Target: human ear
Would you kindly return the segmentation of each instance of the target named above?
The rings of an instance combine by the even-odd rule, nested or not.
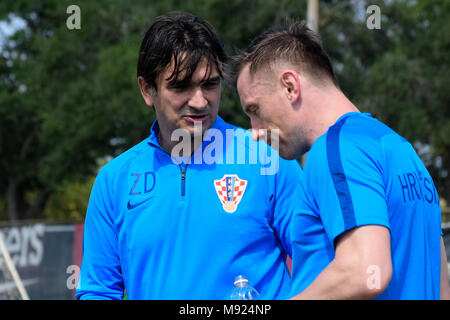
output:
[[[154,89],[152,89],[150,85],[146,82],[142,76],[139,76],[138,78],[138,82],[141,94],[145,102],[148,106],[153,106],[153,93]]]
[[[298,75],[297,72],[290,70],[286,70],[281,74],[280,78],[280,82],[284,93],[289,101],[293,102],[297,101],[300,97],[300,80]]]

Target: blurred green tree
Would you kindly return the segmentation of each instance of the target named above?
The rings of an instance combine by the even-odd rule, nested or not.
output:
[[[151,7],[145,9],[143,0],[139,6],[129,6],[123,2],[97,1],[78,2],[81,9],[81,30],[69,30],[66,25],[68,1],[48,1],[32,2],[26,1],[3,1],[0,6],[0,18],[15,19],[19,18],[26,22],[26,28],[18,31],[3,44],[0,60],[0,82],[4,83],[0,90],[0,149],[2,155],[0,189],[6,196],[10,220],[40,218],[50,196],[62,186],[94,174],[97,169],[98,160],[107,155],[114,156],[144,137],[154,116],[151,110],[141,103],[136,83],[135,68],[140,36],[148,16],[155,15]]]
[[[265,29],[295,19],[305,19],[307,1],[299,0],[215,0],[117,1],[103,0],[95,1],[79,0],[76,4],[81,8],[81,29],[69,30],[66,25],[68,6],[75,3],[67,0],[3,0],[0,4],[0,21],[23,21],[25,26],[0,43],[0,180],[1,208],[6,206],[9,219],[54,218],[78,217],[87,204],[92,179],[102,162],[119,154],[147,136],[155,114],[142,102],[136,80],[137,54],[142,36],[153,17],[176,10],[190,11],[211,22],[223,38],[228,52],[233,54],[248,45],[250,40]],[[440,1],[321,0],[320,9],[319,32],[335,66],[341,88],[363,111],[371,112],[408,139],[422,152],[440,193],[450,202],[450,180],[447,172],[450,167],[450,137],[449,92],[446,88],[449,81],[449,3]],[[224,85],[220,115],[227,121],[249,129],[249,121],[242,111],[236,94]],[[382,15],[381,30],[369,30],[366,25],[366,8],[371,4],[379,5]]]
[[[383,16],[382,29],[373,32],[370,50],[376,53],[373,60],[363,64],[359,79],[360,83],[354,92],[355,99],[363,109],[377,114],[379,118],[401,134],[413,144],[431,173],[441,197],[450,200],[450,108],[450,92],[446,89],[450,84],[450,67],[448,61],[450,54],[450,1],[421,0],[413,2],[397,0],[388,5],[381,1],[371,1],[379,4]],[[379,50],[373,47],[379,45]]]

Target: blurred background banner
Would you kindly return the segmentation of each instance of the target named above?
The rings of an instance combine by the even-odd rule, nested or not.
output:
[[[22,283],[31,299],[74,299],[74,289],[77,284],[82,255],[82,241],[83,223],[50,224],[43,222],[28,222],[24,221],[19,223],[0,224],[0,234],[8,250],[12,260],[21,278]],[[12,281],[2,281],[0,285],[0,298],[8,299],[7,292],[16,286]]]
[[[47,257],[42,256],[38,266],[34,265],[40,256],[53,249],[39,251],[38,238],[44,248],[61,245],[61,259],[67,267],[71,262],[73,252],[66,252],[74,232],[47,232],[48,228],[64,220],[83,222],[91,188],[98,170],[108,161],[148,136],[155,114],[142,100],[137,83],[136,69],[139,45],[152,18],[177,10],[189,11],[209,21],[223,38],[227,51],[232,54],[247,46],[250,40],[265,29],[295,20],[305,20],[308,16],[318,18],[309,24],[317,29],[332,60],[341,89],[363,112],[369,112],[406,138],[412,143],[433,177],[440,197],[444,223],[450,222],[450,107],[450,65],[450,1],[430,0],[313,0],[308,14],[308,0],[166,0],[162,1],[76,0],[1,0],[0,5],[0,220],[19,226],[22,221],[39,221],[29,239],[30,256],[17,261],[20,274],[41,267]],[[224,84],[221,105],[219,113],[227,122],[250,129],[250,124],[240,105],[237,95]],[[30,272],[29,281],[38,281]],[[30,290],[38,284],[28,284]],[[70,296],[66,291],[60,298]]]
[[[0,233],[19,274],[30,299],[45,300],[66,300],[75,299],[75,289],[79,279],[79,270],[82,258],[82,245],[83,223],[54,223],[21,221],[16,223],[4,223],[0,225]],[[16,289],[13,281],[0,281],[0,299],[11,299],[11,289]],[[450,226],[444,226],[444,239],[447,250],[450,246]],[[446,253],[450,262],[450,252]],[[288,258],[289,267],[291,262]]]

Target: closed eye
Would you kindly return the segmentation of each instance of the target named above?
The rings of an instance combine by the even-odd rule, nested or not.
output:
[[[213,89],[219,86],[220,84],[220,78],[218,77],[214,77],[216,78],[211,78],[205,81],[202,81],[201,86],[206,89]]]
[[[170,84],[166,87],[170,90],[181,91],[183,91],[189,88],[190,87],[190,83],[188,82],[177,82],[173,84]]]
[[[253,104],[251,104],[246,106],[245,105],[244,112],[249,116],[254,116],[256,115],[258,110],[258,106]]]

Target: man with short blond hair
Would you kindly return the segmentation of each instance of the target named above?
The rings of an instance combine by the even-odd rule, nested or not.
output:
[[[279,151],[281,156],[287,159],[297,158],[308,151],[304,173],[297,197],[299,206],[292,219],[291,236],[293,255],[293,295],[295,299],[361,299],[365,298],[396,299],[436,299],[449,297],[446,255],[442,237],[439,200],[432,178],[410,144],[402,137],[367,113],[361,113],[338,87],[331,63],[318,36],[302,23],[294,23],[288,27],[269,30],[257,37],[243,53],[236,57],[229,70],[229,78],[239,93],[243,109],[250,117],[255,139],[265,139],[270,145],[271,137],[265,133],[267,129],[279,129]]]

